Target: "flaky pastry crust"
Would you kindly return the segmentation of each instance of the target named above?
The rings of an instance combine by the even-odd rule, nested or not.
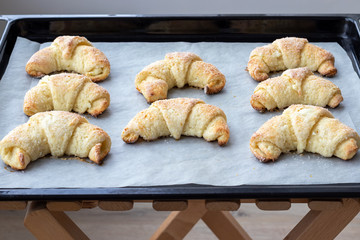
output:
[[[97,84],[92,82],[90,78],[85,76],[71,73],[62,73],[44,77],[39,81],[38,85],[30,89],[25,95],[23,109],[26,115],[31,116],[39,112],[43,112],[52,110],[69,111],[74,111],[78,113],[83,113],[87,112],[93,116],[97,116],[107,109],[110,103],[110,96],[107,90]]]
[[[33,115],[28,122],[17,127],[2,139],[0,143],[0,155],[2,160],[8,165],[14,169],[19,170],[25,169],[29,163],[49,154],[53,156],[58,157],[65,155],[75,156],[83,158],[87,157],[92,161],[98,164],[101,163],[110,150],[111,144],[111,140],[109,136],[105,131],[98,127],[89,123],[85,118],[77,114],[61,111],[53,111],[49,112],[44,112]]]
[[[357,153],[360,142],[360,138],[356,131],[337,120],[333,116],[327,109],[318,106],[302,105],[292,105],[284,111],[282,115],[274,117],[263,124],[252,136],[250,142],[250,148],[253,154],[262,162],[275,161],[279,157],[282,152],[286,153],[292,151],[297,151],[297,153],[301,153],[305,151],[319,154],[325,157],[335,156],[345,160],[351,159]]]
[[[319,47],[309,43],[307,39],[304,38],[288,37],[275,40],[272,44],[270,44],[256,48],[251,52],[247,68],[252,78],[258,81],[263,81],[269,78],[269,73],[272,72],[301,67],[307,67],[312,71],[317,71],[321,74],[328,77],[334,76],[337,72],[337,70],[334,66],[335,59],[331,53]]]
[[[205,94],[215,94],[222,90],[225,85],[226,80],[224,75],[212,64],[203,62],[201,58],[194,53],[186,52],[174,52],[166,54],[166,55],[164,60],[157,61],[147,66],[136,76],[135,83],[136,89],[141,92],[149,103],[162,99],[166,99],[168,90],[174,87],[182,88],[187,84],[193,87],[204,88]]]
[[[176,139],[180,139],[180,135],[202,137],[208,141],[213,141],[217,140],[219,145],[224,145],[228,142],[229,136],[229,130],[224,112],[219,108],[215,106],[206,104],[202,101],[198,99],[186,98],[177,98],[173,99],[156,101],[148,108],[138,113],[128,124],[124,129],[121,136],[126,143],[135,143],[140,136],[146,141],[154,140],[160,137],[171,136]]]
[[[93,82],[101,81],[107,78],[110,72],[110,64],[104,53],[92,46],[92,45],[85,37],[75,36],[61,36],[56,38],[50,46],[40,50],[33,55],[26,64],[26,72],[33,77],[41,77],[56,72],[63,72],[63,71],[79,73],[89,77]]]
[[[281,109],[289,106],[293,104],[303,104],[314,105],[324,107],[328,105],[333,108],[337,107],[343,99],[340,89],[330,81],[315,75],[307,68],[299,68],[286,70],[281,76],[268,79],[258,84],[258,85],[255,89],[250,101],[253,108],[261,112],[268,110],[271,111],[278,108]]]

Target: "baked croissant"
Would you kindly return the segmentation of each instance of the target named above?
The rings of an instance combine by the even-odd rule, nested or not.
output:
[[[289,106],[293,104],[304,104],[315,105],[324,107],[327,105],[333,108],[339,105],[343,98],[340,89],[334,84],[332,82],[317,76],[312,73],[307,67],[303,68],[291,69],[285,71],[281,76],[269,79],[258,84],[258,85],[255,89],[250,102],[253,108],[261,112],[268,110],[273,110],[277,108],[281,109]]]
[[[80,113],[87,112],[94,116],[101,114],[110,105],[110,96],[107,90],[97,84],[92,82],[90,78],[82,75],[67,73],[58,74],[44,77],[39,81],[38,85],[30,89],[25,95],[23,109],[26,115],[30,116],[36,113],[52,110],[73,111]]]
[[[30,162],[49,154],[58,157],[65,155],[73,155],[84,158],[87,157],[95,163],[100,164],[110,150],[111,144],[111,140],[108,134],[103,130],[96,126],[91,124],[83,117],[78,114],[60,111],[52,111],[50,112],[44,112],[33,115],[28,122],[17,127],[1,140],[0,145],[0,155],[3,161],[14,169],[19,170],[25,169]]]
[[[145,140],[149,141],[166,136],[171,136],[176,139],[179,139],[181,135],[201,137],[208,141],[212,141],[217,140],[219,145],[224,145],[228,142],[229,136],[229,130],[227,124],[226,117],[223,111],[218,107],[206,104],[202,101],[198,99],[186,98],[177,98],[173,99],[156,101],[148,108],[138,113],[128,124],[124,129],[122,133],[122,139],[127,143],[135,143],[140,136]]]
[[[258,81],[262,81],[267,79],[270,72],[278,71],[300,67],[307,67],[312,71],[317,71],[321,74],[329,77],[333,76],[337,73],[337,69],[334,66],[334,56],[329,52],[315,45],[308,43],[308,40],[303,38],[288,37],[275,40],[275,41],[271,44],[255,48],[251,53],[247,68],[252,78]]]
[[[88,76],[94,82],[103,80],[107,78],[110,72],[110,65],[108,60],[105,55],[101,51],[94,47],[92,45],[85,37],[73,36],[62,36],[56,38],[50,46],[40,50],[33,55],[26,64],[26,72],[33,77],[40,77],[55,72],[66,71],[71,72],[73,71]]]
[[[357,152],[359,147],[360,141],[359,135],[352,129],[333,117],[333,115],[326,109],[318,106],[302,105],[293,105],[284,111],[282,115],[274,117],[269,120],[262,125],[259,130],[254,133],[250,141],[250,148],[254,155],[262,162],[275,161],[283,151],[285,153],[296,150],[298,154],[306,151],[319,154],[325,157],[335,156],[345,160],[351,159]]]
[[[136,76],[135,83],[136,89],[143,94],[147,101],[150,103],[160,99],[166,99],[168,90],[174,87],[182,88],[187,84],[193,87],[204,88],[205,94],[212,94],[217,93],[222,90],[225,85],[225,76],[214,66],[212,64],[203,62],[201,58],[194,53],[184,52],[174,52],[166,54],[166,55],[164,60],[157,61],[147,66]]]

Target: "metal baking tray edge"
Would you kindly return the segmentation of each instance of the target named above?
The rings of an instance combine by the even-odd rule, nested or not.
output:
[[[289,36],[305,37],[312,41],[336,41],[343,47],[350,57],[355,71],[360,77],[360,29],[359,24],[360,14],[335,14],[331,15],[202,15],[198,16],[180,15],[172,15],[168,16],[160,15],[6,15],[0,16],[0,21],[5,21],[6,25],[0,43],[0,79],[4,73],[16,40],[18,36],[40,42],[51,41],[58,35],[81,35],[86,37],[91,41],[151,41],[155,42],[178,41],[187,41],[192,42],[203,41],[247,42],[272,41],[277,38]],[[124,199],[133,200],[186,199],[269,199],[302,198],[328,199],[335,198],[360,198],[360,183],[352,184],[293,185],[255,185],[225,186],[214,186],[191,184],[163,186],[104,188],[32,188],[0,189],[0,201],[31,200],[118,200]]]

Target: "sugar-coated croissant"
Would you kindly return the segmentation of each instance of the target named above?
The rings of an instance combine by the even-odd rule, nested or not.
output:
[[[156,101],[148,108],[138,113],[128,124],[124,129],[122,133],[122,139],[127,143],[135,143],[140,136],[145,140],[152,140],[166,136],[171,136],[176,139],[179,139],[181,135],[201,137],[208,141],[212,141],[217,140],[219,145],[224,145],[228,142],[229,136],[229,131],[225,114],[221,109],[215,106],[206,104],[202,101],[198,99],[184,98],[177,98],[173,99]]]
[[[258,81],[262,81],[267,79],[270,72],[278,71],[301,67],[307,67],[312,71],[317,71],[321,74],[329,77],[333,76],[337,73],[337,69],[334,66],[334,56],[329,52],[315,45],[308,43],[308,40],[303,38],[288,37],[275,40],[272,44],[271,44],[256,48],[251,52],[247,68],[252,78]]]
[[[250,102],[253,108],[261,112],[268,110],[273,110],[277,108],[281,109],[289,106],[293,104],[307,104],[325,107],[327,105],[333,108],[339,105],[343,98],[340,89],[330,81],[314,75],[307,67],[303,68],[299,68],[286,70],[281,76],[268,79],[258,84],[258,85],[255,89]]]
[[[284,111],[282,115],[274,117],[269,120],[261,126],[259,130],[254,133],[250,141],[250,148],[254,155],[262,162],[275,161],[283,151],[285,153],[297,150],[297,154],[305,151],[319,154],[325,157],[335,156],[345,160],[351,159],[357,153],[360,142],[359,136],[356,131],[345,125],[338,120],[334,118],[332,114],[326,109],[318,106],[302,105],[293,105]]]
[[[43,112],[52,110],[73,111],[80,113],[87,112],[94,116],[101,114],[110,105],[110,96],[106,89],[91,81],[91,79],[83,75],[68,73],[63,73],[44,77],[39,81],[38,85],[30,89],[25,95],[23,109],[25,114],[29,116],[39,112]]]
[[[110,150],[111,144],[111,140],[109,136],[105,131],[98,127],[89,123],[85,118],[77,114],[61,111],[52,111],[50,112],[44,112],[33,115],[28,122],[17,127],[2,139],[0,143],[0,155],[3,161],[14,169],[19,170],[25,169],[30,162],[49,154],[58,157],[65,155],[72,155],[83,158],[87,157],[94,162],[100,164]]]
[[[166,99],[168,90],[174,87],[182,88],[187,84],[194,87],[203,88],[206,94],[212,94],[217,93],[222,90],[225,85],[225,76],[212,64],[203,62],[201,58],[194,53],[184,52],[174,52],[166,54],[166,55],[164,60],[157,61],[147,66],[136,76],[135,83],[136,89],[143,94],[146,99],[150,103],[160,99]]]
[[[40,77],[55,72],[67,71],[70,72],[76,72],[88,76],[94,82],[103,80],[107,78],[110,72],[110,64],[104,53],[92,46],[92,45],[85,37],[73,36],[61,36],[56,38],[50,46],[40,50],[33,55],[26,64],[26,70],[29,75],[36,77]]]

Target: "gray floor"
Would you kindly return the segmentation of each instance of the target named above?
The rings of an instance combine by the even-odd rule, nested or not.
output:
[[[116,212],[104,211],[98,208],[92,209],[84,209],[80,211],[67,213],[78,226],[92,239],[97,239],[101,240],[114,239],[130,240],[135,239],[149,239],[170,212],[156,212],[150,203],[135,203],[133,210],[122,212]],[[268,239],[282,239],[300,220],[308,210],[307,204],[292,204],[291,210],[285,211],[261,211],[253,204],[242,204],[239,210],[232,213],[238,221],[253,239],[263,240]],[[5,240],[19,239],[26,240],[30,240],[35,239],[27,230],[23,225],[23,220],[25,215],[25,211],[0,211],[0,239]],[[208,240],[217,239],[201,220],[184,239]],[[344,230],[336,239],[345,240],[359,239],[360,231],[360,215],[358,215]]]

